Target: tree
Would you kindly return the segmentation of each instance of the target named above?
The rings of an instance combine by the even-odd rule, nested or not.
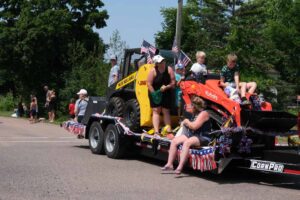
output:
[[[5,91],[11,90],[16,94],[25,96],[32,92],[36,93],[41,96],[43,84],[49,84],[51,88],[59,89],[64,87],[66,74],[71,71],[74,67],[82,65],[86,61],[87,55],[92,62],[103,58],[105,47],[98,34],[93,31],[93,27],[101,28],[107,25],[105,21],[108,17],[106,10],[101,10],[104,4],[100,1],[88,0],[74,0],[70,1],[52,0],[53,1],[43,0],[30,1],[24,0],[5,0],[0,2],[0,74],[1,78],[0,87]]]
[[[108,45],[108,49],[107,56],[108,57],[111,55],[116,55],[118,59],[123,59],[124,55],[124,49],[128,48],[125,41],[122,40],[120,34],[118,30],[114,30],[111,37],[110,36],[110,41]]]
[[[258,0],[247,1],[237,0],[188,0],[183,9],[183,24],[182,49],[189,55],[193,55],[196,50],[204,50],[207,54],[207,62],[208,68],[214,67],[218,70],[225,62],[225,56],[231,52],[235,52],[238,56],[242,72],[241,77],[243,81],[254,81],[258,82],[258,88],[265,93],[270,93],[271,88],[278,87],[278,101],[277,108],[283,108],[282,106],[293,97],[300,93],[300,68],[299,64],[300,58],[300,32],[300,0],[272,0],[268,1]],[[175,32],[176,8],[165,8],[161,11],[164,18],[163,29],[156,34],[156,42],[158,47],[170,49],[173,42]],[[285,92],[279,87],[284,85]]]
[[[182,44],[181,48],[190,55],[194,55],[197,50],[205,50],[208,55],[208,66],[219,66],[223,62],[223,58],[222,54],[226,44],[226,38],[229,31],[229,27],[228,6],[217,0],[204,0],[200,1],[196,0],[188,0],[186,4],[183,8],[182,31]],[[164,17],[163,30],[156,34],[156,43],[158,47],[170,49],[175,35],[176,15],[176,8],[166,8],[161,11]]]

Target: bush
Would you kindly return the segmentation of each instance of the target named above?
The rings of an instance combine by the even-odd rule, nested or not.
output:
[[[11,92],[7,93],[6,95],[2,96],[0,96],[0,111],[13,111],[13,110],[15,106],[13,96]]]

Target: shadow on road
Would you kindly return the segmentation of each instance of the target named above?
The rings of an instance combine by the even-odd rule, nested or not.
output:
[[[174,175],[174,178],[178,179],[185,178],[191,178],[196,177],[215,182],[219,184],[232,184],[249,183],[261,185],[265,185],[269,186],[300,190],[300,177],[298,176],[287,175],[283,175],[271,173],[266,173],[245,169],[237,168],[233,166],[229,166],[229,168],[225,170],[222,174],[215,174],[208,172],[203,172],[193,170],[189,168],[185,169],[181,175]],[[146,157],[138,156],[135,158],[139,161],[148,163],[154,165],[158,167],[161,167],[166,163],[161,161]],[[161,174],[164,175],[166,174]]]
[[[89,149],[89,146],[87,145],[74,145],[73,147],[85,149]]]
[[[195,171],[189,168],[186,168],[181,175],[174,175],[174,178],[178,179],[187,178],[191,178],[196,177],[215,182],[219,184],[233,184],[248,183],[261,185],[265,185],[275,187],[279,187],[300,190],[300,177],[298,176],[287,175],[283,175],[271,173],[266,173],[245,169],[237,168],[231,165],[227,169],[220,174],[214,174],[209,172],[205,172]],[[165,161],[159,160],[153,158],[135,154],[128,154],[123,160],[135,160],[149,164],[154,165],[159,168],[165,164]],[[89,145],[77,145],[73,147],[85,149],[89,149]],[[162,175],[171,175],[165,173]]]

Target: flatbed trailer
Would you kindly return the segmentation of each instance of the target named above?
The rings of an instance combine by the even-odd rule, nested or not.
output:
[[[207,171],[218,174],[222,173],[230,163],[236,167],[270,173],[274,173],[296,175],[300,175],[300,146],[273,146],[273,148],[267,148],[263,145],[252,145],[249,153],[245,152],[239,153],[237,149],[231,146],[233,152],[222,154],[220,146],[223,145],[219,143],[210,146],[195,148],[191,148],[187,164],[191,168],[202,172]],[[85,139],[88,139],[91,152],[97,154],[105,154],[110,158],[115,159],[124,158],[128,152],[133,151],[136,153],[164,161],[167,161],[168,152],[171,140],[165,137],[156,137],[146,132],[137,133],[132,131],[122,122],[122,118],[107,115],[95,114],[91,114],[88,118],[85,125],[81,124],[83,131],[79,134],[83,134]],[[295,136],[298,131],[291,131],[281,135],[290,136]],[[70,124],[65,124],[65,128],[73,129]],[[212,134],[218,135],[223,133],[214,131]],[[181,146],[178,147],[178,155],[180,154]],[[242,131],[236,131],[235,134],[239,134]],[[73,127],[79,124],[73,123]]]

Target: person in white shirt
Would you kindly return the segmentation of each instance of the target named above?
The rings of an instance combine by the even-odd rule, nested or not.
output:
[[[205,63],[204,65],[206,56],[205,52],[201,51],[197,51],[196,56],[196,58],[197,62],[193,64],[190,70],[191,71],[196,75],[194,76],[198,76],[200,74],[206,75],[207,73],[207,69]]]
[[[113,54],[110,58],[111,63],[111,67],[112,67],[109,74],[108,83],[108,87],[112,85],[118,81],[119,76],[120,68],[117,64],[117,57],[114,55]]]

